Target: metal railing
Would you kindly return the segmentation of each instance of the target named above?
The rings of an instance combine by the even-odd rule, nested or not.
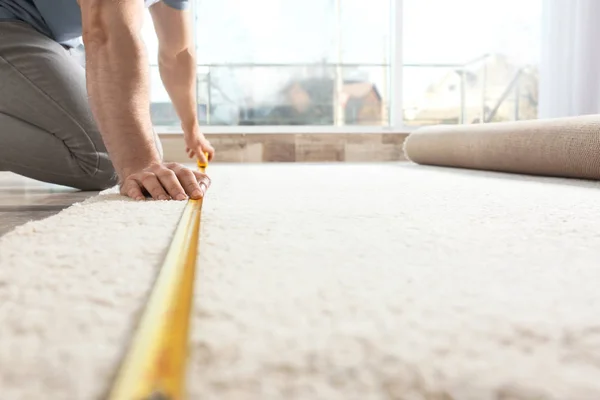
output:
[[[383,71],[391,69],[391,64],[387,63],[332,63],[326,62],[304,63],[262,63],[199,63],[196,68],[206,69],[205,78],[198,77],[198,83],[206,82],[208,88],[207,99],[207,121],[210,125],[212,101],[212,91],[218,93],[227,103],[239,106],[238,102],[230,98],[220,85],[214,82],[212,75],[212,70],[217,69],[245,69],[266,68],[287,69],[299,71],[303,70],[307,71],[310,70],[315,74],[314,78],[319,78],[318,71],[321,71],[322,75],[332,75],[332,96],[331,100],[332,116],[332,125],[340,125],[344,119],[344,115],[340,115],[342,92],[340,80],[343,80],[343,70],[347,69],[370,68],[381,68]],[[387,105],[389,99],[383,96],[383,105]],[[383,85],[390,85],[389,78]]]
[[[479,123],[487,123],[492,121],[502,106],[509,99],[511,94],[515,93],[515,103],[513,111],[513,118],[518,121],[519,117],[520,82],[527,67],[519,68],[491,109],[486,108],[487,98],[487,62],[492,54],[485,54],[464,63],[404,63],[402,68],[436,68],[453,70],[459,77],[459,109],[458,124],[470,123],[467,119],[467,76],[471,68],[478,63],[482,63],[482,73],[480,105],[480,115],[477,119]],[[213,92],[219,93],[219,95],[225,102],[239,106],[238,102],[230,97],[212,78],[214,69],[252,69],[256,68],[297,69],[310,69],[334,72],[335,76],[345,69],[370,68],[382,68],[386,77],[384,84],[390,87],[384,89],[387,93],[391,88],[391,80],[387,76],[391,75],[392,64],[386,63],[330,63],[326,62],[306,63],[245,63],[198,63],[197,68],[206,70],[205,74],[199,74],[197,78],[199,84],[206,83],[207,87],[207,116],[210,120]],[[334,94],[333,99],[332,109],[336,111],[339,101],[339,95]],[[157,63],[151,63],[150,67],[158,67]],[[392,94],[391,98],[403,94]],[[391,100],[384,97],[383,102]],[[338,84],[333,86],[339,91]]]
[[[466,102],[467,92],[466,85],[467,79],[466,77],[469,70],[475,64],[482,63],[482,72],[480,106],[480,117],[476,120],[480,123],[487,123],[492,122],[500,109],[510,97],[514,93],[514,103],[512,119],[516,121],[520,118],[521,81],[524,77],[528,69],[528,66],[519,67],[507,84],[501,95],[496,101],[494,105],[488,113],[486,104],[487,100],[487,61],[493,54],[485,54],[462,64],[417,63],[411,64],[404,64],[404,67],[450,68],[448,69],[454,69],[459,76],[460,82],[460,98],[459,117],[458,122],[461,124],[468,123]]]

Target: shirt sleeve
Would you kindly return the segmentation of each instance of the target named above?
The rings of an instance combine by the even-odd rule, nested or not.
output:
[[[189,0],[163,0],[164,3],[170,7],[180,10],[184,10],[188,8],[189,4]]]

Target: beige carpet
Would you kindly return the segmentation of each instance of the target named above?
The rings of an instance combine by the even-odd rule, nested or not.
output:
[[[189,381],[190,399],[437,399],[450,400],[545,399],[598,400],[600,392],[600,183],[421,167],[410,165],[294,165],[211,166],[214,184],[205,203]],[[140,205],[109,194],[78,205],[46,220],[28,224],[0,239],[0,385],[4,399],[99,399],[105,394],[184,203],[148,202]]]
[[[428,126],[418,129],[409,135],[404,145],[405,153],[411,161],[420,164],[506,172],[546,176],[588,179],[600,179],[600,114],[573,117],[485,124],[449,125]]]

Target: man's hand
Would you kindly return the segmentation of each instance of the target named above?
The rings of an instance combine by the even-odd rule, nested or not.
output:
[[[120,193],[136,200],[144,200],[146,193],[156,200],[186,200],[188,197],[194,199],[199,199],[203,197],[210,186],[211,182],[208,176],[198,171],[193,170],[176,163],[166,163],[162,164],[155,164],[141,170],[128,174],[121,186]]]
[[[184,129],[184,135],[186,146],[186,151],[190,159],[195,158],[199,160],[204,163],[212,161],[214,157],[215,151],[210,143],[201,132],[199,126],[195,124],[195,127],[188,131]],[[208,153],[208,161],[206,157],[204,153]]]

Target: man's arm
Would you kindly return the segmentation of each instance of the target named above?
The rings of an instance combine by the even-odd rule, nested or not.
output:
[[[140,37],[144,9],[142,1],[122,1],[80,0],[83,28],[83,38],[86,49],[86,69],[87,87],[92,110],[116,170],[122,181],[128,174],[153,164],[160,164],[160,156],[154,142],[149,106],[149,92],[148,63],[144,45]]]
[[[150,10],[159,43],[159,52],[158,56],[160,77],[180,119],[189,153],[204,161],[204,152],[209,152],[209,161],[214,156],[214,150],[202,134],[200,130],[197,112],[196,87],[196,61],[191,18],[188,12],[184,9],[175,8],[162,1],[152,6]]]
[[[114,166],[122,183],[121,193],[136,199],[144,199],[143,192],[148,192],[156,199],[184,199],[188,195],[194,198],[200,198],[210,183],[205,175],[175,164],[163,164],[155,144],[150,114],[148,64],[145,48],[140,36],[144,10],[143,2],[138,0],[117,1],[97,0],[79,0],[82,16],[83,38],[86,49],[86,79],[91,108]],[[204,182],[204,189],[199,185],[198,181]]]

